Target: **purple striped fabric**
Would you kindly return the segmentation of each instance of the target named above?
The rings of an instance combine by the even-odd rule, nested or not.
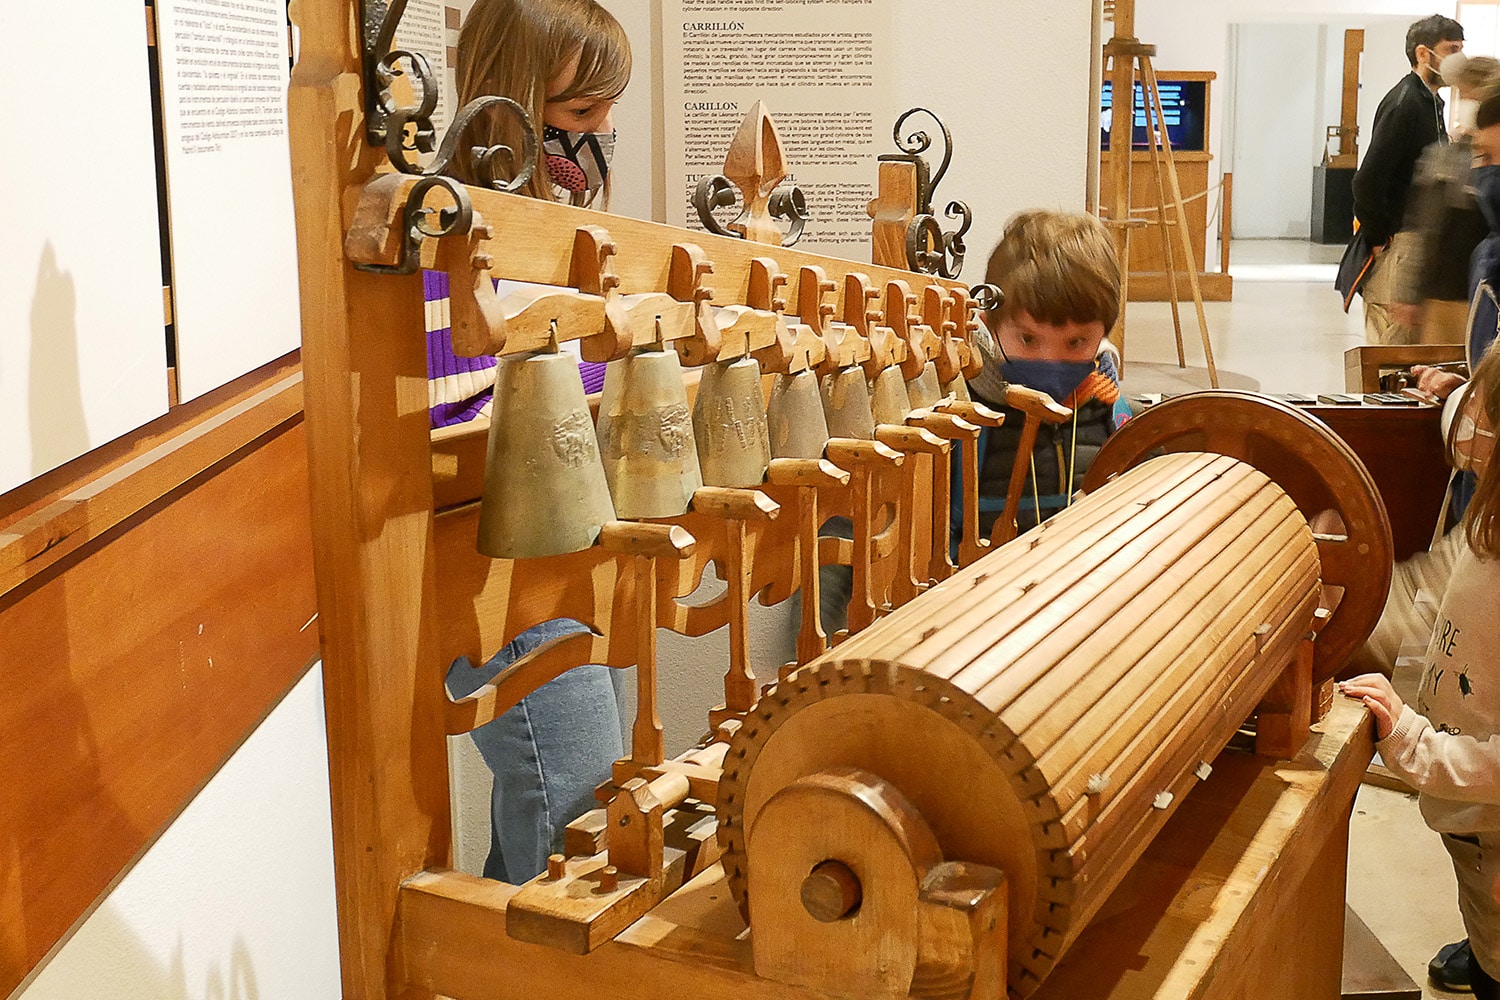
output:
[[[431,399],[431,426],[435,428],[448,426],[472,420],[487,406],[493,395],[492,378],[481,388],[475,387],[474,392],[461,392],[454,384],[454,376],[460,385],[465,381],[462,376],[486,372],[498,363],[492,355],[469,358],[457,356],[452,347],[450,327],[445,327],[427,330],[428,373]],[[447,298],[449,294],[448,273],[439,271],[423,271],[424,302],[434,302]],[[580,362],[580,369],[585,393],[592,394],[602,390],[606,365],[602,363]]]
[[[585,394],[594,394],[602,391],[605,376],[606,364],[584,361],[580,361],[579,366],[584,388]]]

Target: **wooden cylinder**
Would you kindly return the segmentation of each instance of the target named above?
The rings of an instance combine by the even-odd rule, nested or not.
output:
[[[1260,472],[1232,458],[1194,453],[1160,457],[1120,477],[1013,544],[1001,548],[777,683],[731,743],[719,800],[726,869],[736,896],[749,913],[746,846],[761,809],[777,791],[810,775],[842,767],[862,768],[892,784],[912,803],[936,836],[944,859],[989,865],[1006,873],[1009,897],[1009,987],[1016,996],[1032,992],[1193,785],[1201,762],[1212,760],[1295,656],[1310,627],[1320,593],[1318,549],[1306,521],[1284,491]],[[857,860],[853,844],[838,859]]]

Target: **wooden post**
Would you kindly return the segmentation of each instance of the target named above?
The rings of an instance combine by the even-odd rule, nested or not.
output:
[[[1125,326],[1129,288],[1130,260],[1130,209],[1134,112],[1134,58],[1130,53],[1120,51],[1117,42],[1134,40],[1134,0],[1117,0],[1114,6],[1114,37],[1106,47],[1106,53],[1111,59],[1112,103],[1110,154],[1112,193],[1109,217],[1119,260],[1121,279],[1120,311],[1109,338],[1120,351],[1123,366],[1125,355]]]
[[[1341,110],[1338,154],[1331,159],[1330,166],[1337,168],[1352,169],[1358,165],[1358,107],[1360,62],[1364,47],[1364,29],[1346,29],[1345,35]]]
[[[351,1000],[383,1000],[397,995],[388,978],[387,961],[400,882],[424,869],[449,865],[451,825],[442,707],[447,701],[432,627],[423,617],[435,600],[431,478],[410,473],[430,463],[422,294],[418,276],[396,277],[356,271],[345,257],[342,204],[349,187],[371,177],[380,153],[365,142],[360,55],[355,46],[353,6],[343,0],[303,0],[294,7],[303,45],[289,91],[292,172],[297,186],[296,211],[314,544],[328,737],[343,995]],[[402,999],[432,996],[426,991],[402,991]]]

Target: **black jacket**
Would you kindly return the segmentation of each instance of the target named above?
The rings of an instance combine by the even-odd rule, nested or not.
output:
[[[1413,71],[1387,93],[1376,110],[1372,132],[1364,159],[1353,179],[1354,209],[1362,230],[1375,245],[1383,245],[1401,228],[1405,217],[1408,194],[1417,162],[1424,149],[1431,143],[1448,140],[1442,122],[1444,104]]]

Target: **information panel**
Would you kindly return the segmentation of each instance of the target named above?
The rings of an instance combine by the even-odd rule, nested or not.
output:
[[[92,4],[84,17],[71,3],[0,3],[0,37],[7,41],[9,76],[22,84],[10,127],[15,141],[0,162],[0,186],[5,190],[6,238],[0,242],[0,492],[5,492],[165,413],[168,402],[159,223],[145,14],[139,4]]]
[[[167,176],[179,397],[185,402],[300,347],[299,293],[286,109],[289,74],[289,40],[284,0],[157,0]]]
[[[875,195],[877,154],[891,152],[892,17],[889,5],[868,0],[668,0],[664,5],[665,110],[667,223],[701,229],[690,199],[700,177],[721,173],[728,147],[741,121],[757,99],[765,101],[784,143],[785,161],[807,199],[810,218],[800,247],[852,259],[869,260],[871,223],[866,206]]]

